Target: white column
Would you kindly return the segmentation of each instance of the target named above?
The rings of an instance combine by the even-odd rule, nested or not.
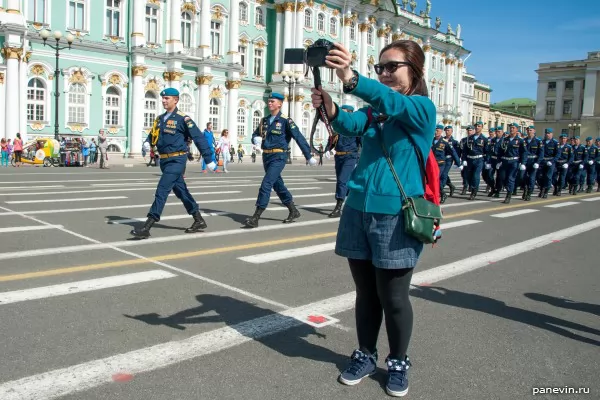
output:
[[[7,7],[6,11],[9,12],[13,12],[20,13],[21,11],[21,9],[20,0],[7,0]]]
[[[452,88],[454,71],[454,67],[451,59],[448,57],[445,62],[446,62],[446,78],[445,87],[444,100],[444,104],[452,105],[451,96],[452,98]]]
[[[275,4],[276,12],[276,23],[275,46],[275,57],[274,74],[280,73],[283,69],[283,60],[282,41],[281,41],[283,25],[283,5],[279,4]]]
[[[8,139],[14,139],[20,127],[18,118],[19,112],[19,62],[22,52],[22,48],[10,47],[6,47],[3,49],[6,62],[5,93],[10,94],[10,101],[5,101],[5,116],[10,116],[5,119],[5,137]],[[9,8],[11,3],[9,2]],[[16,6],[18,10],[18,4]]]
[[[209,116],[209,86],[212,81],[212,76],[206,73],[202,75],[197,76],[196,81],[199,87],[199,95],[197,100],[198,108],[197,114],[197,118],[196,123],[202,131],[208,122]]]
[[[295,101],[293,105],[293,119],[296,125],[300,128],[302,127],[302,107],[304,99],[303,90],[296,87],[296,95],[294,99]],[[299,147],[293,140],[294,144],[292,148],[292,157],[298,157],[302,163],[304,161],[304,157]],[[310,136],[305,139],[309,142]]]
[[[229,136],[231,144],[233,148],[237,149],[237,121],[238,99],[238,95],[239,89],[241,85],[241,82],[238,77],[237,79],[234,79],[226,81],[226,87],[228,88],[227,105],[227,125],[226,127],[229,131]]]
[[[27,137],[27,104],[26,106],[27,98],[27,72],[28,64],[27,59],[30,57],[24,56],[19,64],[20,71],[19,72],[19,131],[21,134],[21,136],[25,141]]]
[[[210,0],[201,0],[201,8],[200,25],[201,29],[200,40],[201,56],[206,57],[210,56],[211,51],[210,46],[210,29],[211,19]]]
[[[144,26],[146,6],[146,2],[138,0],[133,3],[133,30],[131,34],[132,40],[132,45],[135,47],[146,44],[146,39],[144,33]]]
[[[427,43],[423,46],[423,50],[425,55],[425,60],[424,71],[425,69],[424,78],[425,80],[428,85],[430,84],[430,78],[431,58],[432,56],[431,51],[431,47],[429,43]]]
[[[350,47],[350,27],[352,23],[352,21],[350,18],[350,14],[348,14],[342,18],[342,43],[348,50]]]
[[[293,3],[285,3],[284,22],[284,35],[283,48],[285,49],[294,47],[292,35],[293,33],[293,15],[292,13]],[[290,68],[284,67],[281,69],[292,69]]]
[[[538,81],[537,86],[537,94],[536,111],[535,120],[544,120],[546,113],[546,104],[547,86],[547,82],[543,81]]]
[[[573,119],[580,119],[582,111],[581,108],[582,88],[583,84],[583,80],[574,80],[574,92],[572,108],[572,113]]]
[[[170,31],[168,40],[166,42],[167,52],[170,53],[176,52],[182,50],[181,35],[181,15],[180,0],[173,0],[168,3],[170,6],[169,10],[170,20]],[[233,3],[237,4],[236,2]]]
[[[583,98],[583,104],[582,117],[590,117],[594,116],[594,112],[596,107],[595,102],[595,97],[597,86],[598,72],[600,71],[594,70],[586,71],[585,82],[585,86]]]
[[[129,138],[130,144],[130,155],[135,156],[141,153],[142,144],[145,139],[143,112],[144,102],[144,95],[143,76],[147,69],[144,65],[140,65],[132,67],[132,87],[130,95],[132,114],[130,120]]]
[[[5,93],[5,83],[6,75],[4,70],[0,74],[0,121],[5,121],[5,98],[6,100]],[[0,124],[0,139],[6,137],[5,132],[5,124]]]
[[[367,21],[359,24],[360,45],[359,52],[359,73],[363,75],[367,75],[367,57],[368,53],[367,36],[367,32],[370,26],[369,22]]]
[[[235,0],[231,0],[230,3],[229,26],[229,49],[228,54],[230,57],[230,63],[239,63],[241,59],[238,52],[239,40],[239,1]],[[229,134],[231,139],[234,135],[237,139],[237,132],[233,135]]]
[[[379,54],[381,50],[385,47],[385,39],[387,35],[385,31],[385,21],[381,19],[379,28],[377,30],[377,54]]]
[[[295,14],[295,31],[294,35],[295,37],[295,41],[294,48],[304,48],[304,36],[303,32],[304,20],[304,7],[305,7],[304,3],[298,3],[298,8]],[[304,68],[300,63],[299,65],[295,65],[293,69],[297,71],[302,72]]]
[[[556,95],[555,108],[554,119],[557,121],[562,119],[563,107],[563,98],[564,94],[565,82],[564,80],[557,80]],[[587,87],[587,83],[586,81],[586,85]]]

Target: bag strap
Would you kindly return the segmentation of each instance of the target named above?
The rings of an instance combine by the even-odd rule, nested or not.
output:
[[[392,174],[395,181],[403,198],[406,199],[408,198],[405,192],[398,176],[396,172],[393,164],[385,146],[383,136],[382,129],[380,127],[378,131],[379,140],[383,154],[387,161]],[[376,124],[383,124],[383,121],[379,122]],[[369,108],[369,114],[371,117],[371,111]]]

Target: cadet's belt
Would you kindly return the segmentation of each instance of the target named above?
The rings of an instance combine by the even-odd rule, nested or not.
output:
[[[437,163],[440,164],[444,164],[445,162],[445,160],[437,160]]]
[[[544,157],[544,160],[548,160],[546,161],[552,160],[555,158],[553,157]]]
[[[584,160],[576,160],[578,161],[573,161],[573,163],[580,163]]]
[[[276,153],[280,153],[285,152],[285,150],[275,148],[277,149],[267,149],[263,150],[263,153],[267,154]]]
[[[527,158],[529,159],[533,159],[539,157],[536,155],[528,155]]]
[[[503,160],[517,160],[520,158],[518,157],[502,157]]]
[[[499,157],[495,156],[490,156],[491,159],[496,159]]]
[[[165,154],[160,154],[160,156],[158,156],[162,159],[166,159],[167,158],[179,156],[187,154],[188,153],[184,151],[180,151],[180,152],[169,153]]]
[[[473,156],[467,156],[467,158],[472,159],[476,159],[481,158],[484,156],[482,155],[477,155]]]
[[[445,158],[447,159],[451,159],[452,157],[452,155],[446,155]]]
[[[354,152],[348,151],[339,151],[335,153],[336,156],[340,156],[344,155],[351,154]]]

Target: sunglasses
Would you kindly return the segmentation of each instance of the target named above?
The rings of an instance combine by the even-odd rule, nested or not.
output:
[[[373,65],[376,74],[380,75],[382,74],[384,70],[391,74],[395,72],[400,66],[404,65],[411,66],[411,63],[407,62],[399,61],[391,61],[384,64],[377,64]]]

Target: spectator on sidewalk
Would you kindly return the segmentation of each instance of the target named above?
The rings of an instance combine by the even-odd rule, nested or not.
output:
[[[224,129],[218,142],[216,147],[216,151],[220,154],[222,154],[223,166],[223,172],[228,174],[227,165],[229,163],[230,155],[229,157],[231,145],[228,134],[228,129]]]
[[[100,153],[100,164],[99,168],[102,169],[108,169],[107,153],[108,143],[104,128],[99,130],[98,142],[98,146]]]

